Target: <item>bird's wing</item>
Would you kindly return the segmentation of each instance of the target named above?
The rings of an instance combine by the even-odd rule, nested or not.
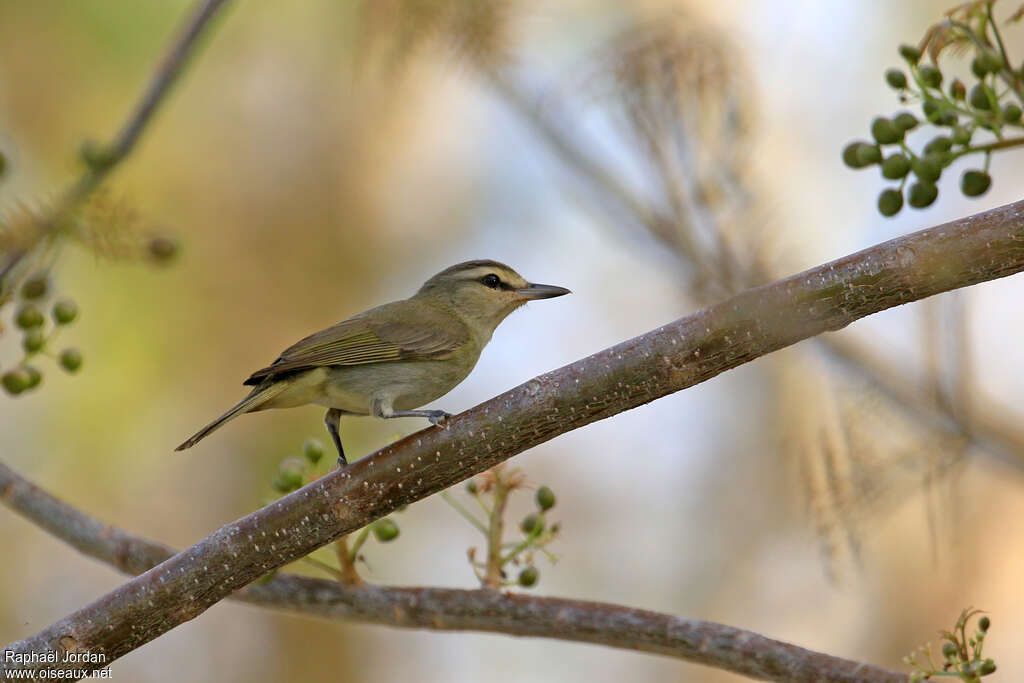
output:
[[[406,305],[396,311],[389,310],[394,304],[387,304],[336,324],[301,340],[287,349],[269,366],[254,373],[244,382],[248,385],[258,384],[270,376],[326,366],[356,365],[403,360],[434,360],[445,359],[470,339],[469,330],[459,321],[454,326],[452,317],[434,309],[409,309]]]

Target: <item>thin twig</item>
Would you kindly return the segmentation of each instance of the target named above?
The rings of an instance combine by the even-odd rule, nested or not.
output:
[[[130,153],[182,71],[204,30],[228,0],[201,0],[187,20],[156,69],[148,86],[111,143],[99,152],[100,161],[88,164],[81,176],[64,191],[49,217],[43,220],[39,240],[47,239],[57,228],[65,216],[87,198]],[[7,286],[7,279],[21,261],[33,250],[29,247],[19,249],[10,254],[0,273],[0,294]]]
[[[442,491],[440,495],[444,501],[450,505],[454,509],[468,522],[486,536],[488,532],[487,527],[475,517],[463,506],[447,491]]]
[[[855,681],[905,682],[903,674],[810,651],[727,626],[608,604],[508,594],[490,590],[391,587],[363,584],[357,587],[332,581],[280,574],[267,581],[250,585],[229,597],[234,600],[334,620],[352,620],[404,628],[423,628],[446,631],[479,631],[592,643],[673,657],[731,671],[764,680],[851,683]],[[47,493],[0,462],[0,501],[35,524],[84,553],[129,573],[139,574],[171,557],[174,551],[102,523]],[[128,566],[122,559],[126,557],[134,558]]]
[[[348,536],[346,535],[336,540],[334,544],[335,548],[335,553],[339,563],[340,570],[338,573],[339,580],[347,585],[356,586],[363,582],[355,566],[355,554],[348,548]]]
[[[339,571],[337,568],[310,555],[302,559],[301,561],[329,574],[334,577],[337,581],[352,584],[346,578],[343,572]],[[339,539],[336,543],[340,543],[343,539]]]
[[[442,427],[430,427],[315,481],[257,511],[223,527],[195,545],[28,638],[8,645],[0,660],[5,668],[19,670],[66,669],[81,663],[63,661],[67,648],[103,653],[107,664],[192,618],[250,582],[393,511],[453,485],[559,435],[695,385],[769,353],[830,330],[836,330],[870,314],[950,290],[1011,275],[1024,270],[1024,201],[901,237],[773,283],[743,292],[722,302],[532,380],[452,418]],[[10,661],[34,653],[53,653],[56,663]]]
[[[503,566],[501,559],[502,540],[504,531],[504,516],[509,494],[512,488],[501,466],[494,468],[494,490],[491,514],[488,521],[487,540],[487,553],[484,576],[481,581],[485,587],[496,590],[501,587],[503,580]]]

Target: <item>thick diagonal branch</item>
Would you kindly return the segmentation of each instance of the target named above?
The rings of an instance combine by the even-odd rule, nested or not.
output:
[[[558,435],[694,385],[761,356],[826,331],[839,329],[867,315],[946,291],[1014,274],[1024,269],[1024,201],[898,238],[768,285],[749,290],[720,303],[534,379],[453,418],[445,427],[424,430],[303,488],[250,515],[225,526],[193,546],[38,633],[7,648],[12,653],[44,652],[75,648],[105,653],[108,663],[205,611],[208,607],[272,569],[285,565],[393,510],[434,493]]]
[[[360,585],[280,574],[269,581],[252,584],[231,595],[230,599],[329,619],[358,621],[395,627],[453,631],[478,631],[591,643],[675,657],[769,681],[815,681],[821,683],[848,683],[865,680],[882,683],[906,681],[904,674],[812,651],[733,627],[606,603],[506,594],[497,591]],[[129,574],[140,574],[176,554],[172,549],[105,524],[53,496],[0,462],[0,502],[80,551]]]

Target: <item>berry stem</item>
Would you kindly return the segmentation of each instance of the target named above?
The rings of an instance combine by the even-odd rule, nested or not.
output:
[[[311,556],[306,556],[302,561],[327,573],[340,582],[344,583],[343,573],[334,567]]]
[[[446,490],[440,493],[442,499],[454,509],[473,526],[486,536],[488,533],[486,526],[481,522],[452,496]]]
[[[954,153],[954,159],[970,154],[978,152],[984,152],[988,153],[1009,148],[1024,146],[1024,137],[1017,137],[1013,138],[1008,138],[981,145],[966,148],[958,152]]]
[[[352,546],[349,552],[349,562],[354,565],[358,557],[358,552],[365,543],[370,532],[371,525],[367,525],[360,531],[352,545]]]
[[[487,551],[486,570],[483,579],[483,586],[498,590],[502,584],[502,561],[501,550],[505,510],[511,487],[505,479],[501,468],[495,468],[494,499],[489,521],[489,525],[487,537],[488,544]]]
[[[1018,74],[1013,70],[1008,52],[1003,41],[993,14],[992,4],[988,4],[986,8],[987,20],[992,29],[995,40],[1002,58],[1004,66],[999,73],[1004,81],[1016,95],[1022,104],[1024,104],[1024,87]]]
[[[340,567],[340,571],[337,577],[340,583],[352,586],[357,586],[363,583],[362,579],[356,570],[354,560],[348,549],[347,536],[343,536],[335,542],[335,551]]]
[[[501,567],[505,565],[523,551],[535,543],[545,529],[543,514],[540,517],[540,523],[535,526],[531,531],[528,536],[521,541],[500,560]]]

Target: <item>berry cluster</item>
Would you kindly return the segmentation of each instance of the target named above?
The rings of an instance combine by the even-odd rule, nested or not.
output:
[[[991,152],[1024,144],[1024,137],[1007,137],[1008,133],[1024,130],[1021,105],[1024,101],[1024,70],[1012,67],[991,12],[992,2],[970,3],[928,32],[921,47],[904,45],[898,50],[908,69],[890,68],[885,75],[886,83],[899,93],[900,102],[920,102],[920,116],[905,110],[891,117],[876,117],[870,126],[872,141],[856,141],[847,145],[842,152],[843,162],[854,170],[878,165],[882,178],[900,182],[897,186],[884,189],[878,197],[877,208],[883,216],[894,216],[907,204],[914,208],[925,208],[934,203],[939,195],[938,183],[945,170],[958,158],[973,154],[984,154],[983,167],[965,170],[960,177],[960,191],[968,197],[978,197],[987,192],[993,182],[989,170]],[[948,82],[938,64],[938,56],[943,49],[955,44],[974,51],[970,69],[976,81],[969,87],[957,77]],[[906,139],[910,131],[933,127],[937,133],[915,152]],[[978,143],[978,132],[984,132],[987,139]],[[925,52],[931,56],[931,63],[922,62]]]
[[[345,584],[361,584],[362,580],[356,569],[357,563],[366,561],[360,552],[371,534],[378,542],[385,543],[395,540],[401,533],[396,522],[390,518],[380,518],[354,534],[354,539],[347,535],[335,542],[333,562],[320,560],[315,553],[303,558],[304,562],[326,572]],[[310,438],[303,443],[302,456],[288,456],[279,462],[278,469],[271,483],[274,490],[281,495],[288,494],[317,479],[324,474],[319,466],[323,458],[325,448],[319,440]],[[271,572],[260,579],[266,581],[273,577],[276,572]],[[272,503],[270,499],[262,501],[264,505]]]
[[[556,505],[556,496],[549,486],[540,486],[533,499],[537,510],[523,517],[518,526],[523,538],[517,541],[501,542],[503,517],[508,494],[525,486],[525,479],[519,470],[500,466],[467,481],[464,488],[486,515],[487,522],[481,521],[446,492],[441,496],[489,539],[486,561],[477,561],[475,548],[471,548],[468,554],[470,562],[482,583],[493,587],[514,585],[530,588],[536,585],[539,579],[539,572],[534,561],[534,555],[538,550],[554,560],[545,547],[556,538],[560,530],[559,523],[550,524],[545,516]],[[509,579],[506,569],[510,565],[519,568],[515,580]]]
[[[995,673],[997,667],[993,659],[984,657],[983,652],[984,642],[991,626],[990,617],[984,616],[978,619],[976,629],[973,635],[967,636],[967,623],[980,612],[972,609],[962,611],[952,631],[940,631],[943,641],[941,649],[941,666],[932,660],[932,652],[930,644],[921,647],[913,653],[905,657],[903,661],[915,668],[909,676],[910,683],[916,683],[941,677],[955,677],[968,683],[978,683],[982,677]]]
[[[46,317],[43,311],[43,305],[52,288],[48,273],[39,271],[25,279],[18,294],[21,303],[14,314],[14,324],[22,333],[22,347],[24,355],[20,362],[0,376],[0,382],[9,395],[16,396],[40,386],[43,377],[42,372],[31,362],[39,355],[47,353],[59,331],[77,318],[79,309],[73,300],[66,298],[57,299],[49,308],[53,323],[50,331],[46,332]],[[75,373],[80,369],[83,359],[81,352],[74,348],[65,348],[56,355],[57,362],[66,372]]]

